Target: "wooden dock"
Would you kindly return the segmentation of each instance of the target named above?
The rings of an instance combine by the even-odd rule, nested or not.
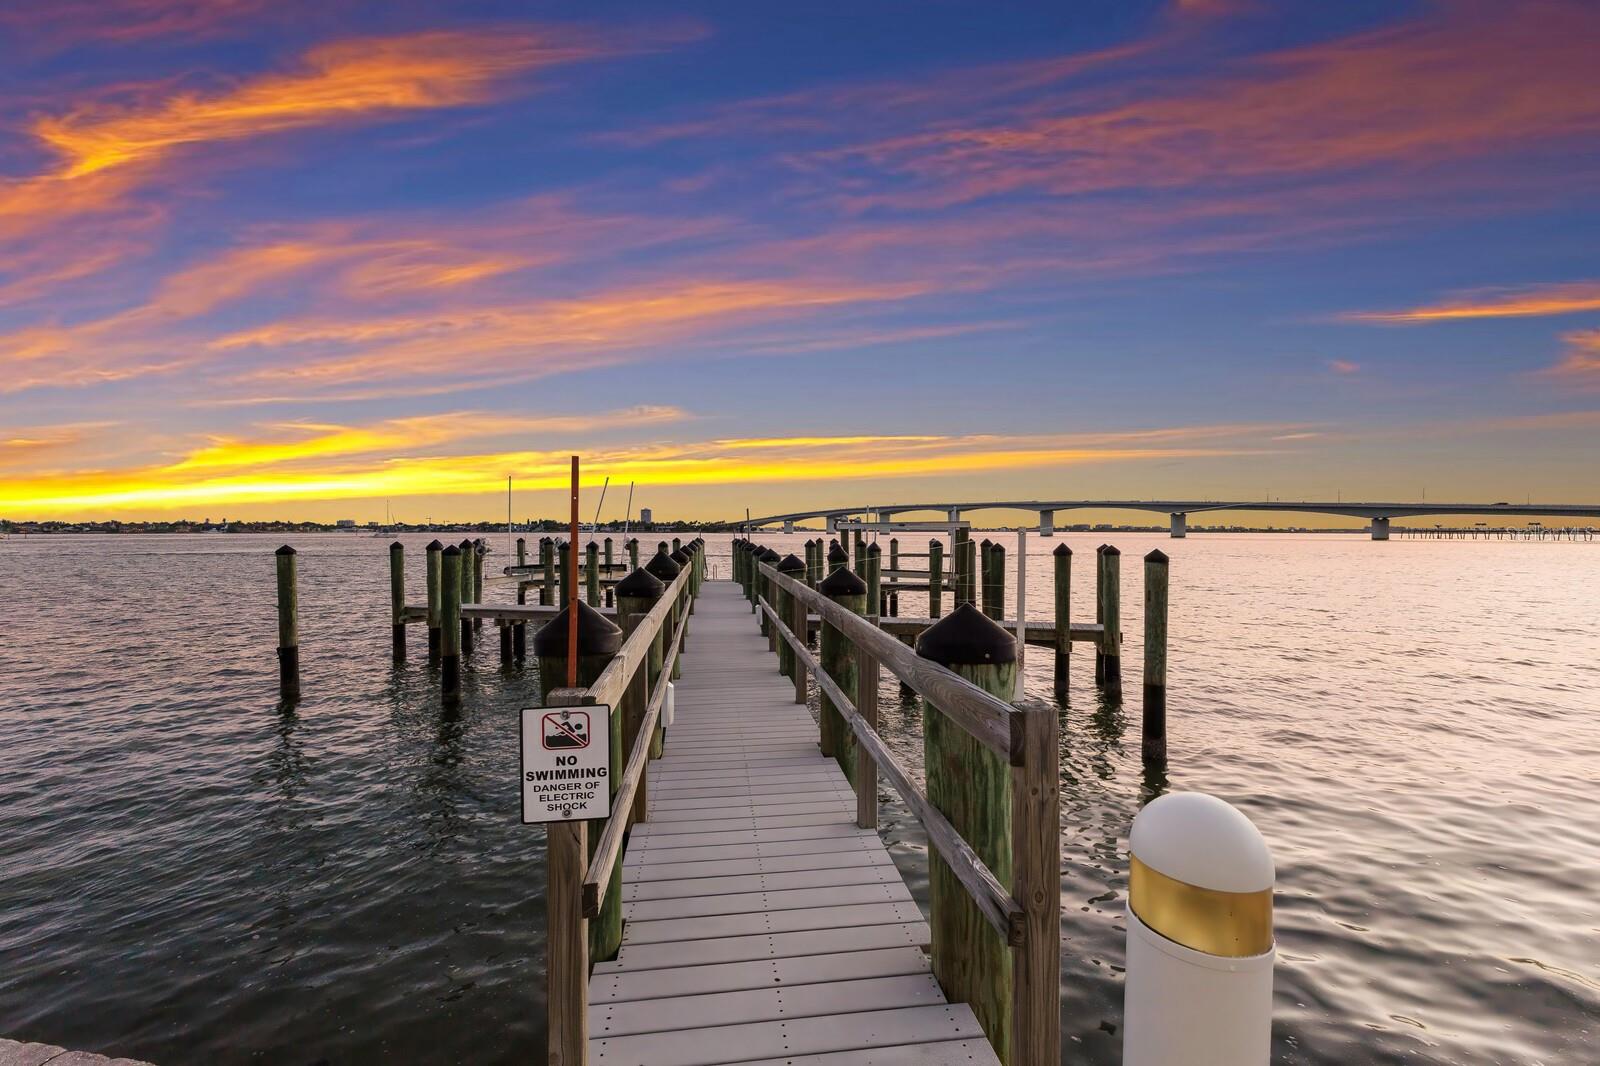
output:
[[[651,764],[647,822],[633,826],[624,862],[622,947],[615,961],[597,963],[589,980],[589,1061],[606,1066],[685,1066],[715,1063],[882,1064],[998,1063],[970,1007],[946,1001],[924,951],[931,932],[875,830],[856,827],[856,794],[835,760],[819,753],[817,724],[778,672],[737,584],[708,581],[696,603],[692,638],[686,642],[664,757]]]

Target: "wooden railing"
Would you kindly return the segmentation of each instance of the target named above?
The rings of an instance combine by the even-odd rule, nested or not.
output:
[[[626,756],[606,820],[590,856],[586,821],[548,823],[547,893],[548,1061],[553,1066],[580,1066],[587,1062],[589,953],[587,920],[601,916],[630,825],[644,818],[650,750],[676,660],[687,632],[692,596],[704,558],[703,549],[695,553],[648,613],[627,619],[625,641],[594,683],[585,688],[557,688],[547,694],[548,706],[607,705],[623,717]],[[666,634],[662,666],[652,688],[646,673],[652,645],[659,634]]]
[[[993,695],[945,667],[924,658],[873,623],[767,563],[759,563],[756,603],[771,630],[792,650],[797,700],[804,700],[804,677],[809,674],[846,722],[857,743],[853,780],[857,801],[857,825],[876,828],[876,773],[881,771],[924,826],[931,846],[1011,952],[1011,995],[1007,1034],[988,1033],[992,1043],[1004,1047],[1010,1066],[1052,1066],[1059,1061],[1060,857],[1058,720],[1054,708],[1035,704],[1014,705]],[[927,795],[920,790],[877,732],[877,694],[880,667],[889,669],[900,681],[924,697],[926,714],[942,714],[1011,766],[1010,809],[1012,884],[1007,889]],[[809,614],[815,614],[852,644],[858,656],[856,693],[845,693],[811,653],[806,638]],[[786,619],[763,591],[774,590],[789,609]],[[946,994],[965,1000],[973,989],[946,986]],[[965,960],[946,960],[959,972]]]

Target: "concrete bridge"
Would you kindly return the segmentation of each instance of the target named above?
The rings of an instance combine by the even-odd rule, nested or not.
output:
[[[927,512],[942,513],[950,524],[961,521],[964,513],[982,510],[1011,510],[1037,513],[1039,534],[1053,536],[1056,512],[1075,510],[1131,510],[1169,514],[1173,538],[1185,537],[1190,514],[1224,511],[1246,511],[1336,515],[1367,519],[1373,540],[1388,540],[1391,519],[1420,516],[1521,516],[1547,518],[1600,518],[1600,504],[1548,504],[1399,502],[1196,500],[1030,500],[1016,501],[893,504],[808,510],[751,519],[744,528],[751,530],[781,523],[785,532],[792,532],[797,521],[824,517],[830,533],[838,520],[860,516],[881,521],[903,514]]]

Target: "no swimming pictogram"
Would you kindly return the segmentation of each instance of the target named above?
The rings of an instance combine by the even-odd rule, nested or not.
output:
[[[564,711],[544,714],[542,721],[542,743],[545,750],[572,750],[588,748],[591,736],[589,714],[583,711]]]

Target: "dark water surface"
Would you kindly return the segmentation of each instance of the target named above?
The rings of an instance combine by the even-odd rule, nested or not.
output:
[[[500,671],[491,628],[466,676],[462,711],[443,714],[419,629],[403,667],[389,660],[387,542],[362,535],[299,536],[304,699],[291,710],[276,699],[272,539],[243,535],[12,538],[0,542],[0,585],[8,602],[0,634],[0,1035],[127,1054],[161,1063],[508,1063],[543,1061],[543,833],[518,823],[516,708],[537,702],[534,670]],[[1184,541],[1116,533],[1123,554],[1126,706],[1097,695],[1086,645],[1075,658],[1072,701],[1063,711],[1064,1062],[1118,1063],[1127,827],[1141,804],[1163,789],[1204,789],[1240,806],[1266,834],[1278,861],[1276,1063],[1600,1063],[1600,544],[1391,541],[1339,536],[1199,535]],[[1172,555],[1171,766],[1163,778],[1144,774],[1137,755],[1142,553],[1157,545]],[[1032,542],[1029,616],[1048,618],[1049,549],[1064,539],[1077,552],[1075,616],[1091,619],[1094,534]],[[925,847],[914,822],[886,795],[884,831],[914,890],[925,899]],[[885,682],[883,728],[907,762],[920,766],[920,710]],[[1050,698],[1050,662],[1036,649],[1028,668],[1029,695]],[[422,536],[406,537],[413,603],[422,599]],[[712,560],[726,577],[727,537],[710,537]]]

